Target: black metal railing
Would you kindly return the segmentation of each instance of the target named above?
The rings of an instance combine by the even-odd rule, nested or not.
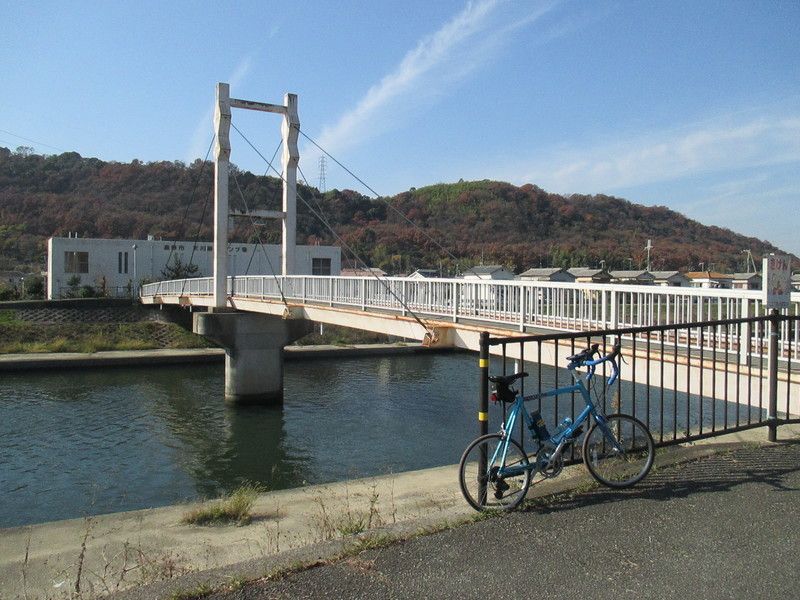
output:
[[[518,383],[524,396],[572,384],[572,373],[566,370],[567,358],[594,343],[600,344],[600,351],[607,354],[618,339],[622,341],[621,376],[611,388],[605,385],[610,372],[606,362],[599,367],[590,390],[596,405],[606,412],[621,412],[633,415],[647,424],[657,444],[662,446],[692,441],[757,427],[769,427],[769,440],[775,440],[778,424],[800,423],[800,374],[790,358],[792,349],[779,346],[778,334],[782,328],[794,331],[800,324],[799,316],[781,316],[775,312],[767,316],[659,326],[625,328],[591,332],[532,335],[521,337],[493,337],[483,332],[480,342],[480,381],[479,432],[488,433],[490,422],[498,424],[506,417],[504,402],[489,407],[489,374],[506,374],[525,370],[531,375]],[[579,394],[573,393],[537,401],[527,410],[537,409],[555,426],[566,417],[574,418],[585,404]],[[523,442],[527,436],[520,421],[519,439]],[[570,458],[575,461],[575,444]]]

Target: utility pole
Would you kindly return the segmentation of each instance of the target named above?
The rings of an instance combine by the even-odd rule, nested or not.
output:
[[[750,249],[745,249],[745,250],[740,251],[746,255],[745,258],[746,264],[745,271],[747,274],[751,273],[750,269],[752,264],[752,274],[757,272],[752,253]]]
[[[650,258],[650,252],[652,248],[652,244],[650,239],[647,240],[647,246],[646,244],[645,249],[647,253],[646,265],[646,269],[649,273],[651,267]]]

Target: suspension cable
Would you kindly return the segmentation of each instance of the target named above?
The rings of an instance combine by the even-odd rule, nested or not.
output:
[[[264,178],[268,175],[270,167],[283,143],[283,140],[280,140],[273,154],[272,159],[268,164],[269,164],[264,174]],[[255,253],[251,253],[250,259],[246,268],[245,275],[249,273],[250,268],[255,255]],[[262,224],[255,223],[253,219],[251,219],[251,224],[255,227],[264,225]],[[258,240],[259,244],[263,246],[261,238],[259,234],[257,233]],[[240,188],[240,195],[244,196],[243,195]],[[238,188],[238,181],[236,181],[237,186]],[[244,205],[247,206],[246,200]],[[264,250],[265,254],[266,256],[266,250]],[[270,268],[272,268],[271,263],[270,264]],[[269,261],[268,255],[267,260]]]
[[[190,255],[189,261],[186,267],[188,276],[188,269],[193,263],[193,259],[197,246],[197,245],[204,221],[210,197],[210,192],[206,197],[203,207],[200,221],[198,225],[194,240],[192,244],[192,251]],[[182,295],[189,277],[183,279],[181,294]]]
[[[290,308],[282,290],[282,286],[280,281],[278,278],[267,251],[262,241],[260,234],[257,229],[256,230],[259,245],[262,249],[267,262],[273,277],[277,285],[281,299],[287,308]],[[233,177],[234,181],[244,204],[246,212],[249,213],[249,207],[239,184],[238,179],[234,172]],[[251,225],[256,228],[256,224],[254,218],[250,216]],[[251,253],[251,262],[253,257],[255,253]],[[250,262],[246,273],[249,272]]]
[[[403,306],[417,323],[425,330],[432,341],[436,339],[436,335],[434,331],[424,323],[414,311],[410,309],[406,302],[396,294],[386,282],[385,280],[378,276],[354,250],[336,232],[326,219],[310,205],[299,192],[297,196],[310,212],[319,219],[335,238],[365,269],[375,279],[385,288],[387,292]],[[234,128],[241,135],[250,146],[268,165],[285,184],[286,182],[284,174],[277,171],[255,147],[238,128]],[[304,174],[300,171],[302,177],[305,179]],[[292,125],[299,131],[299,127]]]
[[[298,127],[298,132],[322,152],[378,198],[382,197],[375,190],[321,146],[313,139]],[[392,205],[388,200],[384,200],[386,205],[408,223],[417,229],[431,242],[444,252],[455,261],[456,267],[458,269],[458,260],[456,256],[432,237],[423,229],[409,218],[401,211]]]
[[[198,187],[201,176],[206,166],[213,145],[216,138],[216,134],[213,135],[202,164],[200,170],[196,176],[194,185],[180,224],[179,230],[182,230],[190,209],[194,200],[194,197]],[[165,262],[165,269],[167,268],[175,250],[176,244],[170,244],[170,252]],[[205,213],[205,206],[203,210],[203,216]]]

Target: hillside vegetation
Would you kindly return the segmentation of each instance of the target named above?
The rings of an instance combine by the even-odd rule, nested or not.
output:
[[[643,267],[646,239],[653,241],[652,269],[698,269],[701,262],[718,270],[743,270],[743,249],[751,249],[757,261],[764,253],[780,251],[771,244],[717,227],[703,225],[664,207],[645,207],[617,198],[601,195],[567,197],[550,193],[530,184],[519,187],[497,181],[474,181],[430,186],[375,200],[351,190],[334,190],[321,194],[314,188],[299,185],[298,218],[298,243],[339,244],[335,236],[311,211],[321,212],[339,237],[370,264],[392,273],[405,273],[417,268],[440,268],[447,275],[480,262],[504,264],[518,272],[534,266],[596,266],[603,259],[609,268]],[[39,270],[45,264],[46,238],[76,232],[80,237],[128,238],[211,239],[213,167],[199,160],[188,166],[180,162],[128,163],[107,162],[70,153],[46,156],[0,148],[0,270],[19,269]],[[232,167],[231,204],[235,207],[280,208],[280,180],[256,175]],[[245,219],[235,219],[231,236],[237,241],[276,243],[281,239],[277,222],[257,227]]]

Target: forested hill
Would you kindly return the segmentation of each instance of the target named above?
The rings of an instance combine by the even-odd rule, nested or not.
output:
[[[698,269],[701,262],[718,270],[742,271],[744,249],[750,249],[758,262],[763,253],[779,251],[771,244],[714,226],[706,226],[663,207],[646,207],[606,195],[561,197],[532,185],[516,186],[491,180],[434,185],[375,200],[349,190],[333,190],[321,195],[315,188],[299,186],[299,194],[308,204],[298,200],[298,243],[338,243],[332,233],[309,210],[321,211],[336,234],[368,262],[391,273],[408,272],[416,268],[441,268],[446,273],[482,262],[505,264],[518,272],[534,266],[596,266],[603,259],[610,269],[643,266],[646,240],[653,240],[652,269]],[[213,167],[199,160],[189,166],[179,162],[129,163],[106,162],[74,153],[46,156],[0,148],[0,270],[28,267],[32,270],[44,266],[47,237],[75,232],[82,237],[119,238],[145,238],[148,234],[165,239],[211,239]],[[277,209],[280,204],[280,180],[233,169],[231,205]],[[232,232],[236,240],[277,243],[281,237],[277,223],[256,227],[246,219],[235,219]]]

